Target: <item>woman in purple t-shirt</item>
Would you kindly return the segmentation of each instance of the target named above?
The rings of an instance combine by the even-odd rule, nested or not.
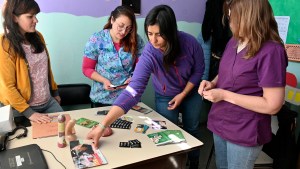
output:
[[[217,168],[244,169],[252,169],[263,145],[271,140],[271,115],[276,114],[282,106],[284,99],[285,76],[287,64],[287,57],[282,40],[280,39],[276,22],[273,15],[273,12],[268,0],[232,0],[226,12],[230,18],[230,27],[234,37],[229,41],[223,54],[219,69],[219,73],[213,81],[202,81],[198,90],[199,94],[209,101],[214,102],[208,117],[208,128],[213,132],[216,156],[216,160]]]

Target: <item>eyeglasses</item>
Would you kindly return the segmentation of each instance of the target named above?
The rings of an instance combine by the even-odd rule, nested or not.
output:
[[[117,30],[120,32],[123,32],[125,30],[126,33],[131,33],[132,29],[132,27],[130,26],[125,27],[125,25],[122,25],[122,26],[117,23],[116,22],[117,26]]]

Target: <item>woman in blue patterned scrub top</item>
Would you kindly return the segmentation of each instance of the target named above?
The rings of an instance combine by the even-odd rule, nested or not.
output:
[[[144,42],[137,33],[137,25],[134,13],[129,7],[123,6],[119,6],[114,10],[112,11],[107,23],[102,30],[93,34],[88,41],[84,50],[82,69],[84,75],[93,80],[93,82],[90,94],[91,101],[93,102],[93,107],[97,107],[108,106],[112,104],[126,86],[118,87],[111,87],[129,83],[131,78],[132,73],[144,46]]]

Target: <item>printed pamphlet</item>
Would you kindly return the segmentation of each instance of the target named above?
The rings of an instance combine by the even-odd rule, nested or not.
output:
[[[80,140],[75,140],[77,141],[71,141],[70,144],[71,155],[76,169],[80,169],[98,166],[103,165],[108,163],[101,151],[98,149],[93,149],[92,145],[88,144],[83,144],[78,141]]]
[[[164,131],[158,132],[146,135],[157,145],[157,146],[162,145],[174,143],[186,142],[186,140],[184,136],[180,130],[166,130]]]

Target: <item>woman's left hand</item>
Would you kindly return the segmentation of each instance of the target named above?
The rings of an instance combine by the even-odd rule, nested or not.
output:
[[[207,100],[216,103],[214,102],[218,102],[224,100],[224,92],[225,90],[217,88],[218,89],[212,89],[207,91],[203,91],[203,98]]]
[[[185,94],[184,93],[180,93],[176,95],[168,104],[169,104],[168,109],[169,110],[173,110],[180,105],[182,101],[185,97]]]
[[[61,100],[60,96],[55,96],[54,99],[60,104],[61,104]]]

